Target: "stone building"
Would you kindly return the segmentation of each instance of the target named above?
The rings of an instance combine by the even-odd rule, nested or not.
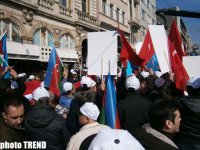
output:
[[[83,66],[86,64],[87,56],[87,33],[89,32],[106,31],[115,30],[119,28],[123,31],[125,35],[132,45],[133,44],[142,40],[145,34],[141,34],[146,28],[141,17],[143,0],[69,0],[0,0],[0,31],[2,35],[7,30],[7,48],[9,60],[9,64],[17,66],[23,65],[23,68],[19,67],[18,69],[27,69],[31,68],[35,65],[41,67],[36,67],[36,69],[40,68],[45,69],[47,64],[52,46],[55,46],[56,49],[63,62],[69,64],[77,66]],[[155,0],[150,0],[154,2],[151,4],[152,10],[154,13]],[[151,22],[155,22],[153,18]]]
[[[80,57],[82,57],[82,51],[88,47],[84,47],[84,41],[87,37],[87,32],[91,32],[98,31],[99,29],[97,18],[96,5],[96,0],[19,0],[0,0],[0,30],[2,35],[7,30],[7,49],[9,60],[12,66],[17,64],[22,65],[29,67],[35,63],[36,65],[43,64],[46,68],[46,63],[41,62],[47,62],[49,57],[50,52],[53,45],[55,46],[58,53],[64,63],[71,63],[78,62]]]

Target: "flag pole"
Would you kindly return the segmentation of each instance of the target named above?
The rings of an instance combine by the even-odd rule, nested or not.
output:
[[[2,40],[2,39],[7,32],[7,29],[1,36],[0,40]]]
[[[103,82],[103,57],[101,57],[101,82]]]
[[[9,67],[8,63],[6,62],[4,58],[0,55],[0,57],[7,66]]]

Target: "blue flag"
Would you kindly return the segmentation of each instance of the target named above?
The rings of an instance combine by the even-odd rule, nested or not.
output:
[[[8,68],[8,57],[7,53],[6,40],[6,34],[4,34],[0,42],[0,53],[4,59],[7,63],[4,62],[3,65],[3,69],[1,70],[4,70],[7,66]],[[6,79],[10,78],[10,72],[8,71],[4,76],[5,80]]]

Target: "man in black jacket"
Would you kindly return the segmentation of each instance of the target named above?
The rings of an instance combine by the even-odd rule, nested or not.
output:
[[[140,83],[139,79],[135,77],[135,75],[131,76],[126,79],[126,87],[128,91],[128,93],[125,99],[119,101],[118,106],[119,115],[121,126],[122,128],[128,130],[133,136],[134,134],[134,130],[139,127],[148,122],[149,121],[148,112],[152,102],[144,97],[140,95],[140,94],[138,91],[140,87]]]
[[[66,124],[65,119],[61,115],[56,113],[53,108],[52,109],[49,105],[49,98],[50,96],[48,92],[45,88],[39,87],[35,91],[34,90],[32,95],[34,100],[36,100],[36,106],[35,106],[29,111],[25,120],[25,126],[27,133],[27,137],[29,141],[45,141],[47,146],[46,149],[51,150],[61,150],[66,149],[66,147],[68,143],[70,138],[70,134],[66,126]]]
[[[181,98],[179,102],[180,106],[180,110],[182,119],[180,127],[180,131],[178,135],[176,140],[177,144],[180,148],[180,149],[187,150],[195,150],[200,149],[200,78],[193,78],[189,80],[187,87],[187,91],[189,95],[190,96],[185,96]]]
[[[179,127],[181,119],[180,117],[180,113],[178,109],[178,104],[176,100],[158,100],[153,103],[151,108],[149,118],[150,116],[150,126],[149,124],[145,124],[142,128],[138,128],[136,131],[135,136],[138,140],[144,147],[147,150],[159,150],[157,149],[164,150],[177,150],[178,148],[176,144],[175,144],[173,140],[174,136],[175,133],[179,132]]]

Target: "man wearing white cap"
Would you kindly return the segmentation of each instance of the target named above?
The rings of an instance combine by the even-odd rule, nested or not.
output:
[[[83,125],[84,125],[80,130],[80,131],[73,136],[71,138],[69,143],[67,147],[67,150],[77,150],[82,149],[84,148],[80,148],[82,143],[84,140],[92,135],[97,134],[101,129],[105,128],[109,128],[109,127],[105,125],[101,125],[96,121],[100,113],[98,108],[94,103],[90,102],[86,102],[80,109],[80,111],[82,115],[79,116],[79,122]],[[92,142],[92,139],[91,140]],[[88,146],[89,148],[89,145]]]
[[[140,94],[138,91],[140,87],[140,82],[138,78],[134,75],[131,76],[126,78],[126,87],[128,92],[126,98],[118,102],[118,109],[119,113],[120,121],[122,129],[128,130],[132,135],[137,127],[139,127],[148,122],[149,117],[148,116],[148,112],[152,102],[144,97],[140,95]]]
[[[50,149],[55,150],[65,149],[70,137],[69,131],[67,129],[65,120],[61,115],[56,113],[53,108],[49,106],[49,100],[50,96],[48,91],[44,88],[42,87],[38,87],[37,89],[33,91],[32,96],[33,98],[36,102],[36,104],[28,113],[25,120],[25,126],[27,133],[27,140],[30,141],[45,141],[47,146],[46,149]]]
[[[63,92],[64,92],[60,97],[59,101],[59,105],[60,105],[68,109],[70,108],[70,105],[73,98],[74,90],[73,84],[70,82],[65,82],[63,85]]]
[[[95,102],[96,100],[96,82],[91,79],[91,78],[84,76],[83,76],[80,83],[81,85],[82,91],[76,93],[72,102],[71,103],[69,113],[67,119],[68,120],[67,123],[69,129],[72,134],[74,134],[78,132],[81,127],[79,122],[78,121],[80,107],[86,102]]]

